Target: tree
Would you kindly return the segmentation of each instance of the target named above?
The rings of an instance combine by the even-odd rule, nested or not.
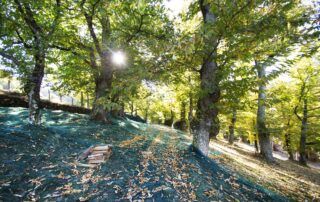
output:
[[[319,65],[314,65],[311,60],[306,58],[300,61],[297,65],[299,65],[298,69],[294,76],[298,81],[299,94],[298,95],[298,102],[294,109],[295,116],[301,121],[301,131],[300,136],[299,155],[300,153],[299,162],[305,166],[307,162],[306,155],[306,146],[308,133],[308,129],[310,126],[310,119],[315,117],[309,114],[309,113],[319,109],[318,105],[310,107],[310,103],[316,101],[319,94],[317,91],[319,87],[319,76],[318,76],[320,72]],[[302,116],[299,112],[299,108],[302,112]]]
[[[23,74],[25,91],[28,95],[29,117],[29,122],[36,125],[40,124],[41,120],[40,107],[41,109],[40,98],[40,89],[46,65],[46,61],[48,57],[49,45],[55,39],[54,36],[59,24],[61,15],[61,0],[56,0],[54,4],[48,1],[26,1],[14,0],[13,2],[9,1],[2,2],[3,7],[7,10],[5,14],[3,9],[1,15],[4,18],[3,25],[6,28],[2,31],[1,40],[5,47],[0,51],[2,57],[12,62],[19,70]],[[33,68],[29,67],[33,64]]]

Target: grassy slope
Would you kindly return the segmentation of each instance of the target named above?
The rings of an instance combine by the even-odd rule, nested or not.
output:
[[[237,145],[232,146],[224,142],[220,141],[211,143],[212,149],[220,151],[222,155],[212,157],[221,164],[229,168],[234,171],[238,172],[255,182],[269,189],[292,198],[298,201],[304,201],[307,199],[310,201],[320,201],[320,170],[302,166],[290,161],[277,160],[276,165],[270,165],[262,161],[251,151],[245,149]]]
[[[240,177],[235,172],[231,172],[220,166],[213,161],[203,158],[190,151],[190,137],[183,133],[161,126],[143,124],[128,120],[113,120],[113,125],[106,125],[88,120],[87,115],[72,114],[59,111],[46,110],[43,115],[43,124],[40,128],[27,125],[27,111],[22,108],[0,108],[0,200],[62,200],[66,199],[70,201],[93,199],[107,201],[144,199],[152,201],[193,200],[205,201],[212,200],[235,201],[274,201],[287,200]],[[101,143],[114,144],[114,152],[110,159],[97,169],[92,169],[77,167],[74,161],[80,152],[91,145]]]

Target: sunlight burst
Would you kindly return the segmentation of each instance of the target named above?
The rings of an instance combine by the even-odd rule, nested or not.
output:
[[[113,52],[112,55],[112,62],[115,64],[120,66],[125,64],[126,58],[124,53],[120,51],[116,51],[118,52]]]

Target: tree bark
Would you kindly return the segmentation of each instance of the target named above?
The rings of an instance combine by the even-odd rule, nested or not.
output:
[[[307,129],[307,124],[308,112],[307,99],[305,98],[304,100],[303,115],[301,122],[301,133],[300,140],[299,153],[300,155],[299,160],[300,164],[305,165],[307,164],[306,157],[306,150],[305,152],[306,147]]]
[[[234,140],[234,132],[236,120],[237,115],[237,111],[236,108],[233,108],[232,112],[232,116],[231,123],[229,127],[229,144],[233,144]]]
[[[270,139],[270,135],[266,126],[266,82],[266,73],[265,66],[260,64],[256,61],[256,66],[258,74],[259,82],[258,102],[257,119],[257,128],[260,147],[260,154],[266,161],[271,163],[275,161],[274,160],[272,153],[272,147]]]
[[[43,50],[39,48],[37,52],[36,52],[34,56],[35,62],[35,66],[32,72],[31,77],[28,82],[27,81],[26,87],[28,90],[28,97],[29,117],[29,123],[33,125],[39,125],[41,122],[41,117],[40,108],[41,110],[40,101],[40,91],[42,80],[44,75],[45,61],[45,55],[44,51],[40,51]],[[40,46],[40,44],[38,41],[38,45]]]
[[[218,111],[217,104],[220,98],[219,80],[218,71],[218,66],[216,62],[216,49],[218,41],[215,37],[211,36],[205,36],[209,34],[204,32],[204,40],[206,47],[206,55],[203,60],[203,64],[200,71],[200,82],[201,90],[205,93],[198,99],[199,113],[199,128],[194,135],[193,141],[193,145],[196,151],[203,154],[203,155],[207,156],[209,151],[209,133],[214,121],[218,119]],[[216,16],[212,13],[210,8],[210,4],[206,3],[202,0],[200,0],[200,6],[202,13],[204,22],[204,26],[209,26],[213,25],[216,21]]]
[[[216,116],[216,118],[212,120],[212,123],[209,134],[209,139],[212,140],[217,140],[217,135],[219,134],[220,128],[220,122],[218,118]]]

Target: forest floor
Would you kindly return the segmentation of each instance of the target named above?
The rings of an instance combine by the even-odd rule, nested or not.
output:
[[[289,199],[256,184],[210,159],[201,156],[191,151],[190,146],[190,136],[182,132],[163,126],[145,124],[126,119],[114,119],[111,125],[90,121],[87,115],[73,114],[60,111],[43,110],[42,126],[36,127],[27,124],[28,111],[24,108],[12,108],[0,107],[0,201],[84,201],[88,200],[113,201],[218,201],[288,201]],[[94,169],[79,167],[75,162],[76,158],[84,149],[96,144],[109,144],[113,144],[113,154],[107,162]]]
[[[276,158],[276,165],[270,165],[260,159],[254,152],[254,148],[249,145],[242,143],[236,143],[232,146],[225,141],[221,140],[220,141],[212,142],[210,145],[212,149],[219,153],[219,155],[212,155],[211,158],[215,159],[219,164],[229,168],[235,172],[237,172],[254,182],[282,195],[290,196],[292,198],[298,201],[305,201],[306,198],[315,201],[320,201],[320,169],[315,168],[317,164],[312,165],[315,167],[308,167],[302,166],[297,163],[287,160],[287,157],[278,152],[273,153]]]

